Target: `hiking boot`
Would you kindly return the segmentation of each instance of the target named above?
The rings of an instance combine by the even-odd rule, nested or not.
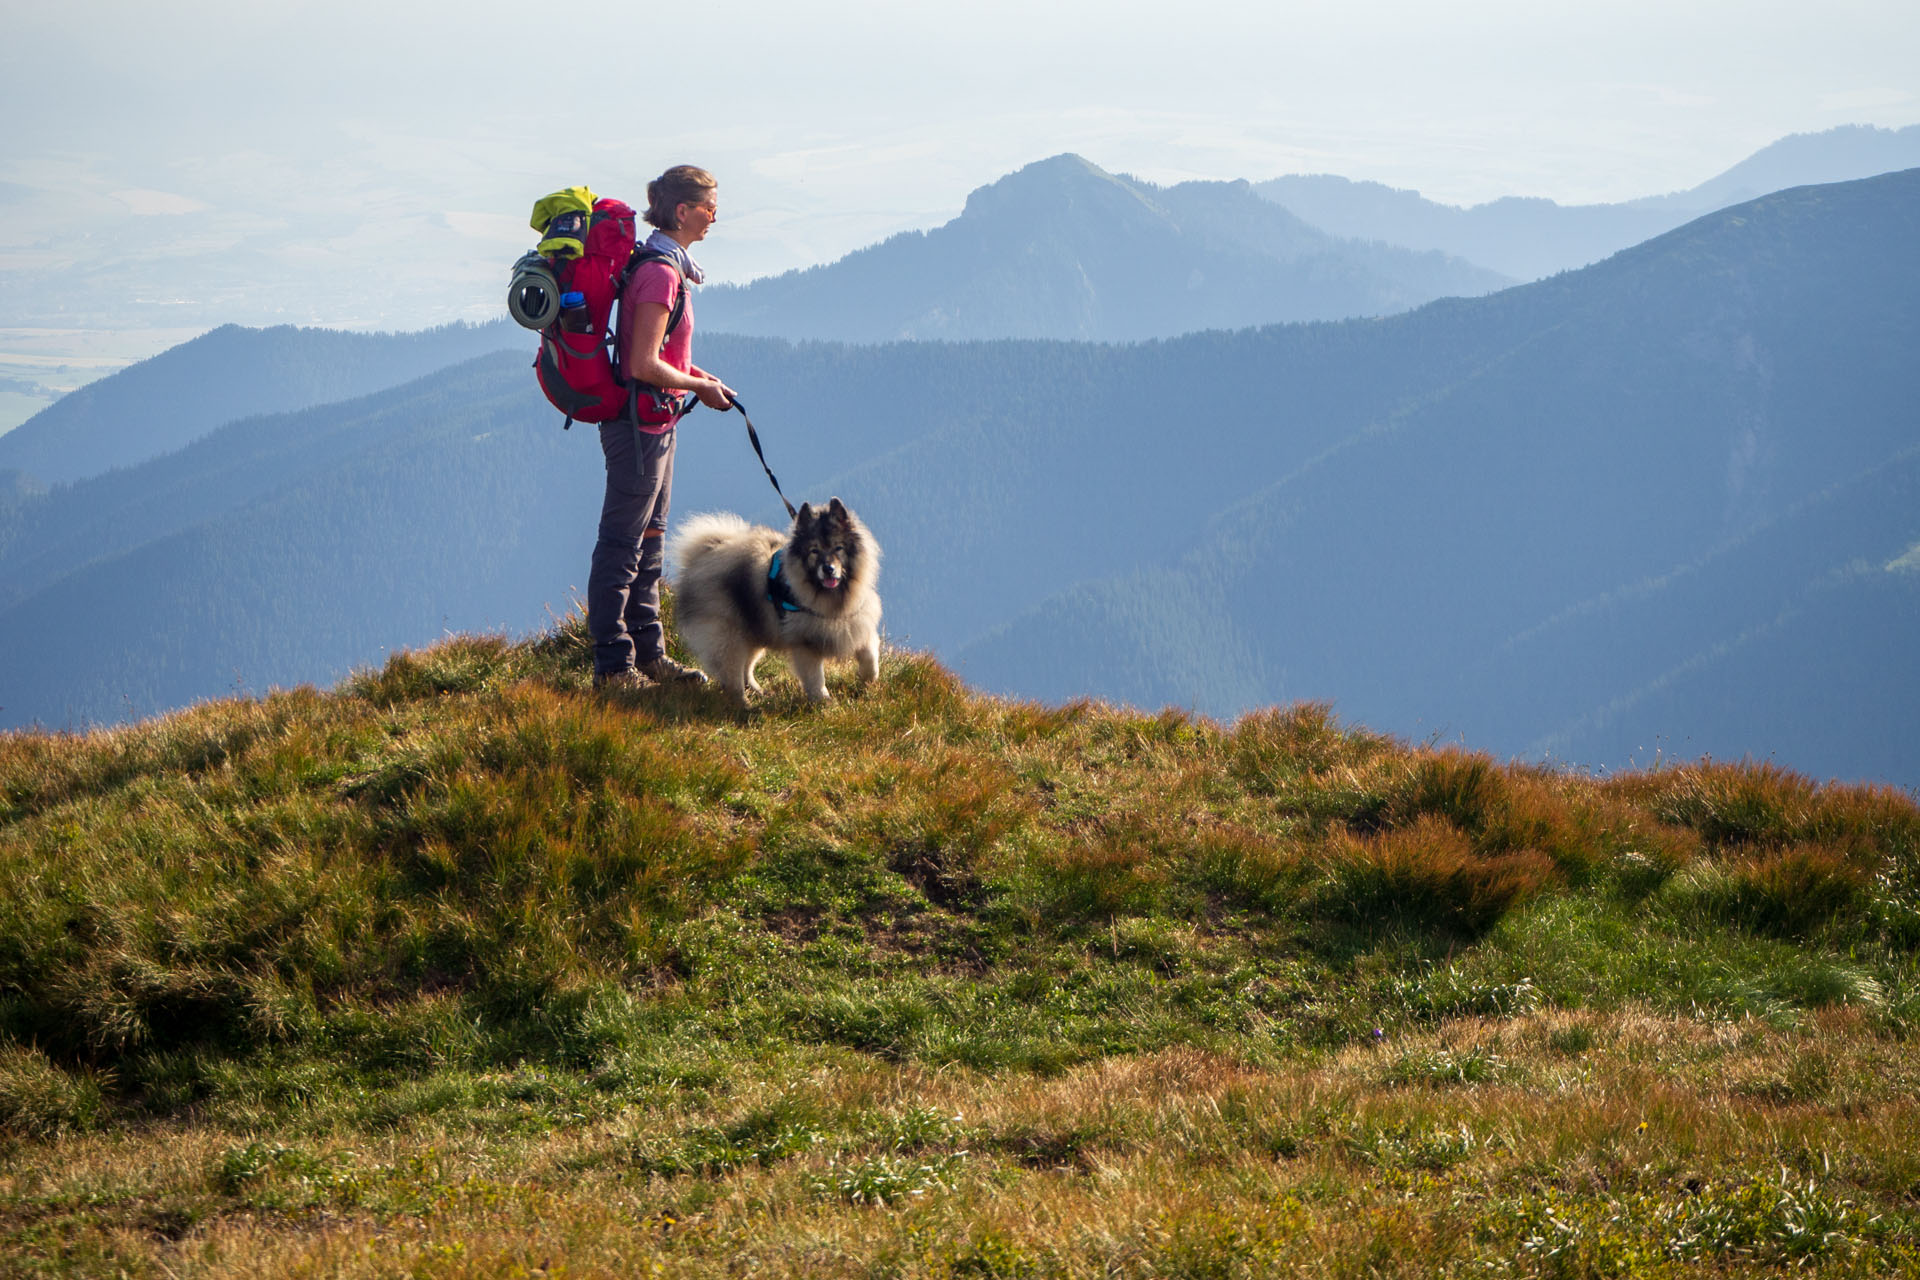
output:
[[[629,666],[623,669],[609,672],[595,672],[592,681],[593,689],[631,692],[647,688],[651,682],[634,667]]]
[[[698,685],[707,683],[707,676],[696,668],[687,666],[663,655],[644,665],[639,670],[648,678],[663,685],[678,683],[685,683]]]

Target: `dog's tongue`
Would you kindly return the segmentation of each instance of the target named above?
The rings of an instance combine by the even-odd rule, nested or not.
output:
[[[840,580],[838,576],[829,574],[823,576],[822,581],[823,587],[830,590],[837,589],[840,584]]]

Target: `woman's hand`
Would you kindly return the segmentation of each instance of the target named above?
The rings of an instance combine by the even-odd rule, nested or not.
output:
[[[701,403],[712,409],[725,411],[731,408],[733,401],[733,392],[719,379],[710,377],[704,384],[694,388],[695,392]]]

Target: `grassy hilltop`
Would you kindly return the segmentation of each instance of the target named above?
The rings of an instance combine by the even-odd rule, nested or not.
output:
[[[321,691],[220,702],[106,733],[0,736],[0,1273],[147,1276],[1042,1276],[1920,1274],[1920,811],[1903,792],[1814,783],[1769,765],[1699,763],[1599,779],[1385,739],[1303,704],[1222,725],[1184,715],[985,699],[924,657],[890,654],[879,686],[810,712],[785,672],[749,721],[699,691],[596,697],[578,619],[531,643],[460,637]]]

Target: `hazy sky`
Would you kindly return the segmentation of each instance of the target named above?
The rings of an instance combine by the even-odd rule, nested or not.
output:
[[[1920,123],[1920,5],[1911,0],[1582,0],[1389,0],[1294,3],[977,0],[967,5],[719,0],[672,10],[659,5],[235,0],[6,0],[0,86],[9,138],[0,159],[0,286],[12,298],[0,326],[22,326],[50,261],[90,287],[126,282],[129,326],[208,316],[396,327],[499,315],[506,263],[531,241],[525,213],[540,193],[580,181],[639,202],[646,179],[671,162],[704,163],[722,179],[722,221],[702,254],[713,278],[738,280],[835,257],[901,228],[934,226],[957,214],[969,189],[1062,150],[1155,181],[1325,172],[1386,182],[1457,204],[1522,193],[1571,202],[1617,200],[1694,186],[1780,136],[1848,123]]]

